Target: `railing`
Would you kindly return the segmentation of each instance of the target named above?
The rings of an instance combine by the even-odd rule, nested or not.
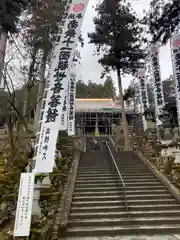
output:
[[[112,159],[114,165],[121,181],[124,189],[125,203],[125,207],[126,211],[128,211],[128,207],[127,198],[126,186],[123,179],[118,167],[115,160],[113,155],[111,151],[107,141],[106,140],[106,145],[108,149],[110,155]]]

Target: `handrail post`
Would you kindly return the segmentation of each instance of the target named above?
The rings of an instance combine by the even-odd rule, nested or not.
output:
[[[118,167],[113,155],[111,151],[107,141],[106,140],[106,145],[108,149],[109,153],[111,157],[117,172],[122,183],[124,189],[125,203],[125,207],[126,211],[128,211],[128,207],[127,198],[126,186],[123,179]]]

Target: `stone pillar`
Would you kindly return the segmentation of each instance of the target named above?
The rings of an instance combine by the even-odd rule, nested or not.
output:
[[[35,217],[40,219],[41,215],[41,209],[39,205],[40,192],[41,186],[41,182],[39,181],[38,180],[37,184],[34,185],[33,201],[32,210],[32,216],[36,216]]]
[[[98,123],[98,114],[96,112],[96,119],[95,132],[95,136],[99,136],[99,132]]]

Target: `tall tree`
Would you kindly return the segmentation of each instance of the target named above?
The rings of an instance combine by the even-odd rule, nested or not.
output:
[[[32,6],[33,2],[35,5],[36,0],[4,0],[0,1],[0,83],[2,79],[2,72],[4,68],[4,61],[6,49],[7,42],[9,32],[10,34],[18,32],[18,25],[20,18],[19,18],[22,13],[27,7]]]
[[[38,1],[34,7],[30,9],[29,13],[31,16],[31,18],[24,22],[25,30],[25,34],[26,44],[31,51],[32,60],[29,68],[29,74],[28,83],[26,91],[26,99],[25,103],[27,102],[29,89],[29,84],[32,85],[33,81],[32,75],[30,72],[34,69],[35,63],[38,57],[39,62],[37,83],[38,81],[38,92],[37,99],[36,112],[34,122],[34,128],[36,132],[38,125],[38,121],[40,113],[40,110],[42,106],[42,101],[45,87],[46,83],[46,78],[45,74],[47,69],[47,65],[50,59],[51,53],[52,48],[55,40],[57,40],[57,34],[59,31],[59,26],[61,26],[62,17],[64,12],[65,5],[67,1],[51,0],[53,1],[45,0],[43,1]],[[27,111],[25,105],[24,114]],[[58,38],[60,37],[58,34]]]
[[[103,66],[107,72],[111,69],[116,71],[118,80],[120,102],[122,109],[122,120],[124,128],[125,145],[125,149],[129,149],[128,128],[124,104],[122,85],[122,81],[121,78],[123,73],[134,73],[137,68],[141,66],[141,60],[143,60],[145,56],[145,52],[142,48],[142,44],[144,40],[142,36],[143,28],[140,26],[139,21],[136,16],[132,11],[130,6],[122,1],[119,3],[115,3],[116,7],[111,9],[111,11],[108,10],[106,2],[99,4],[96,9],[98,14],[94,19],[95,28],[95,32],[89,34],[90,42],[95,44],[97,48],[98,53],[102,51],[103,55],[99,62]]]
[[[12,33],[17,32],[17,25],[19,21],[19,18],[22,12],[29,6],[31,6],[31,4],[35,4],[36,2],[36,0],[4,0],[0,1],[0,30],[6,33]]]
[[[152,0],[150,6],[150,11],[145,18],[146,22],[149,26],[149,28],[150,32],[153,37],[153,42],[160,41],[164,44],[172,35],[174,33],[179,29],[180,19],[180,1],[178,0],[167,1],[157,0]]]
[[[101,84],[93,83],[92,81],[88,81],[88,83],[86,84],[82,81],[81,80],[77,81],[76,86],[76,97],[79,98],[115,98],[115,90],[111,77],[107,77],[107,78],[103,84]]]

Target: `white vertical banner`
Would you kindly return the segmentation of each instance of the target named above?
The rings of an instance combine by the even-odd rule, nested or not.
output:
[[[53,136],[53,142],[51,138],[50,143],[46,148],[46,154],[47,158],[43,160],[42,154],[38,154],[42,152],[39,146],[36,157],[36,161],[35,172],[42,172],[47,173],[52,172],[52,168],[44,167],[45,166],[53,166],[54,157],[55,151],[52,155],[52,148],[54,151],[55,147],[54,145],[57,138],[59,129],[59,125],[61,120],[61,116],[63,109],[64,101],[69,80],[69,70],[72,65],[73,57],[80,31],[83,19],[89,0],[72,0],[72,2],[69,6],[68,16],[67,16],[62,34],[59,43],[55,47],[52,54],[54,57],[51,63],[50,80],[50,84],[48,92],[47,97],[43,118],[42,124],[46,129],[50,129],[54,134],[55,135],[49,134],[50,138]],[[43,144],[41,148],[45,147]],[[41,132],[40,134],[40,140],[41,138]]]
[[[31,217],[33,198],[34,180],[35,176],[34,173],[22,173],[21,175],[20,182],[18,199],[16,211],[15,223],[14,230],[14,236],[20,237],[23,236],[29,236],[30,232]]]
[[[153,82],[154,94],[155,106],[156,118],[158,118],[163,112],[164,102],[163,87],[161,79],[160,69],[159,56],[159,47],[156,45],[151,45],[150,50],[151,65],[153,77]]]
[[[144,131],[147,129],[147,120],[146,122],[144,114],[149,108],[149,104],[147,88],[146,75],[146,70],[145,68],[142,68],[138,69],[138,71],[137,76],[139,80],[140,90],[140,96],[141,108],[142,116]]]
[[[140,94],[140,85],[141,84],[137,83],[135,85],[135,111],[138,113],[142,112],[141,111],[141,106],[140,108],[141,103]]]
[[[178,124],[180,128],[180,34],[176,34],[178,35],[173,36],[170,43],[171,45],[171,51],[172,61],[173,71],[175,79],[175,83],[176,97],[176,106],[177,108]]]
[[[60,126],[59,130],[62,131],[67,130],[68,126],[68,117],[67,119],[68,115],[67,113],[68,109],[68,91],[67,89],[65,96],[63,106],[61,115]]]
[[[68,136],[72,136],[75,135],[75,105],[76,89],[76,77],[75,72],[71,72],[70,77],[70,79],[68,89]]]

